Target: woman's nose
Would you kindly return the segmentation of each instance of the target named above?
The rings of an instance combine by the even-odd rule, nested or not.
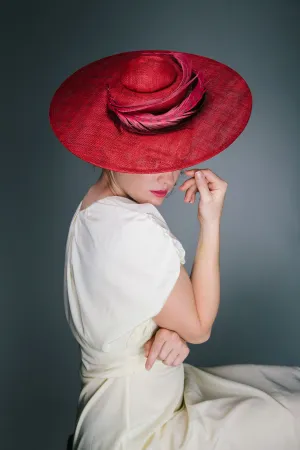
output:
[[[176,174],[173,172],[167,172],[163,174],[163,180],[168,183],[172,183],[172,184],[174,183],[176,178]]]

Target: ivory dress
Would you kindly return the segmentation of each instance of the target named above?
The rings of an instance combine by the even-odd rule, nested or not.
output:
[[[152,318],[161,310],[179,275],[180,265],[185,263],[185,251],[177,238],[173,235],[156,207],[150,203],[138,204],[124,197],[114,196],[99,200],[80,212],[80,203],[71,222],[66,247],[64,281],[64,296],[66,316],[73,334],[81,348],[81,362],[80,371],[82,386],[79,398],[73,446],[75,450],[300,450],[300,367],[253,365],[231,365],[212,368],[200,368],[184,363],[176,367],[168,366],[158,359],[149,372],[145,368],[144,344],[158,328]]]

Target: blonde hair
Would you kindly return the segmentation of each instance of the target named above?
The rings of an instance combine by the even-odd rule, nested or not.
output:
[[[102,172],[102,173],[107,175],[108,183],[109,188],[114,192],[113,186],[115,182],[115,186],[116,184],[116,182],[113,171],[109,169],[104,169],[103,167]]]
[[[108,169],[102,168],[101,177],[106,174],[108,182],[108,186],[113,193],[116,194],[114,190],[114,185],[117,185],[117,183],[114,176],[114,172],[112,170]],[[96,167],[98,166],[93,165],[95,171]]]

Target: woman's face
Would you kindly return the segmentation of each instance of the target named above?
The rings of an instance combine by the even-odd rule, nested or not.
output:
[[[119,187],[123,190],[125,194],[131,197],[135,201],[139,203],[151,203],[155,205],[161,205],[166,197],[167,196],[160,197],[151,191],[162,191],[167,190],[166,195],[170,193],[178,179],[181,171],[177,169],[176,171],[151,174],[135,174],[114,172],[114,177]]]

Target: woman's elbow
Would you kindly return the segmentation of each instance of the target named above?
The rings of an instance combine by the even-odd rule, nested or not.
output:
[[[195,338],[191,339],[190,342],[192,344],[201,344],[209,340],[211,333],[211,329],[210,329],[207,331],[203,332],[199,335],[195,336]]]

